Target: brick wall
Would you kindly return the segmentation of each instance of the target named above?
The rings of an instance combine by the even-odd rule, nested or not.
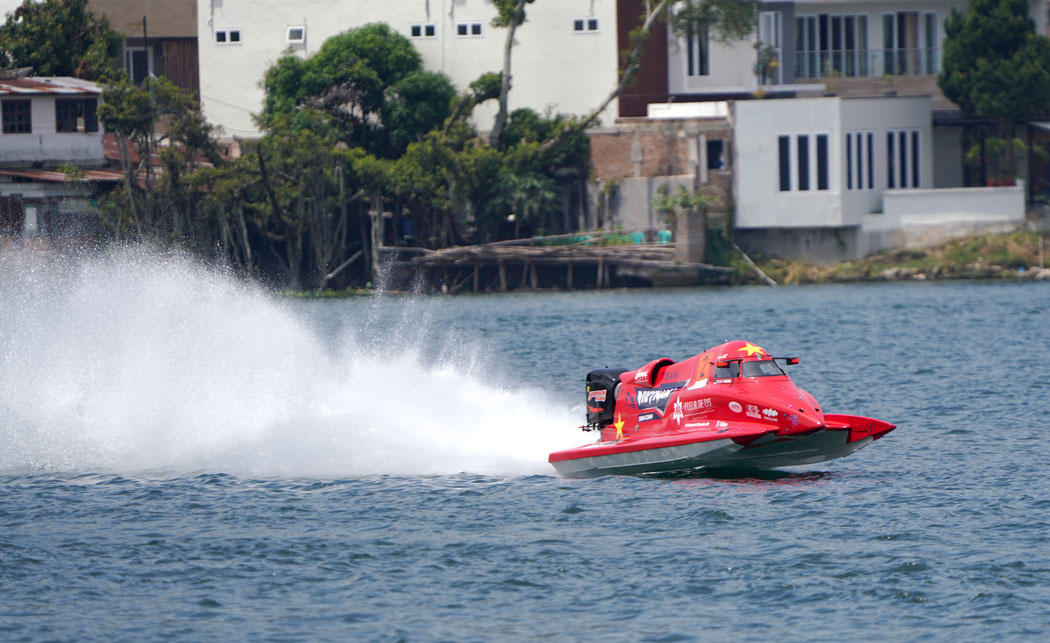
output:
[[[702,156],[706,156],[706,150],[698,150],[699,136],[704,135],[708,139],[722,139],[728,161],[730,127],[725,119],[656,120],[646,119],[620,119],[614,127],[589,130],[594,178],[601,180],[640,177],[674,176],[694,173],[695,165]]]

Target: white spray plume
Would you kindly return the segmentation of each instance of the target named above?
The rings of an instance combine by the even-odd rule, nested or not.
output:
[[[486,383],[477,372],[478,357],[467,339],[458,337],[459,357],[426,360],[421,357],[428,334],[409,321],[390,332],[414,335],[381,342],[352,339],[361,332],[349,327],[342,342],[324,342],[320,330],[289,309],[289,303],[181,256],[131,248],[85,258],[65,259],[14,250],[0,254],[0,472],[42,471],[131,473],[208,471],[261,476],[333,477],[375,474],[444,474],[464,471],[491,474],[554,473],[545,460],[548,452],[572,442],[575,415],[535,389],[510,389]]]

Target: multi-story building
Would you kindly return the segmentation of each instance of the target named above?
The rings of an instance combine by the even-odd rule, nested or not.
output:
[[[262,109],[263,91],[259,85],[267,69],[286,51],[305,57],[316,53],[325,40],[343,31],[369,23],[384,22],[411,40],[421,55],[426,69],[446,73],[457,88],[463,89],[485,72],[501,71],[506,30],[490,25],[497,12],[488,0],[415,0],[411,2],[380,2],[309,0],[293,3],[270,0],[199,0],[197,13],[200,38],[201,100],[207,119],[222,126],[228,135],[253,136],[259,133],[251,117]],[[617,38],[616,0],[562,0],[527,5],[527,22],[517,30],[512,69],[513,86],[509,101],[511,109],[526,106],[541,112],[584,113],[597,106],[616,83]],[[487,129],[495,113],[495,105],[482,105],[473,114],[481,129]],[[611,107],[603,118],[610,123],[617,114]]]
[[[925,242],[980,227],[1002,229],[1023,222],[1024,196],[1022,187],[964,188],[962,127],[981,127],[971,119],[961,119],[958,108],[944,97],[938,86],[945,21],[952,10],[966,10],[966,0],[809,0],[760,3],[756,29],[744,40],[725,43],[698,27],[680,36],[658,26],[647,46],[643,77],[620,98],[618,127],[595,133],[603,141],[591,151],[605,168],[688,168],[695,184],[730,180],[738,239],[770,253],[821,260],[854,258],[884,247]],[[624,49],[641,8],[640,0],[620,0],[619,46]],[[1038,33],[1047,33],[1045,0],[1034,0],[1029,9]],[[628,195],[642,178],[599,171],[597,176],[615,178]],[[653,163],[647,155],[668,156],[675,138],[682,142],[679,162]],[[626,210],[635,213],[651,198],[654,182],[650,174],[641,198],[634,198]],[[711,118],[711,103],[725,105],[724,128]],[[689,179],[666,170],[668,180]]]
[[[90,10],[107,18],[113,28],[125,36],[121,54],[121,64],[134,82],[139,83],[148,75],[163,76],[179,87],[197,93],[199,89],[199,75],[197,25],[197,0],[89,0]]]

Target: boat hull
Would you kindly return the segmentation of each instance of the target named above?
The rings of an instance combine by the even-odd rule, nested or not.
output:
[[[562,460],[552,460],[551,463],[560,475],[571,477],[591,477],[614,474],[630,474],[673,471],[707,466],[724,461],[743,447],[730,439],[720,439],[679,445],[574,458]]]
[[[551,454],[550,461],[559,474],[568,477],[586,477],[679,471],[701,468],[771,468],[812,464],[847,456],[879,439],[897,427],[883,421],[857,416],[828,414],[826,426],[795,432],[787,432],[744,424],[730,427],[719,433],[701,432],[600,442]]]

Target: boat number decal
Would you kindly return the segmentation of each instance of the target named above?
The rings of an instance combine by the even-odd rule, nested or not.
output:
[[[739,403],[735,401],[731,401],[728,405],[731,410],[736,413],[740,413],[742,411],[742,407]]]

